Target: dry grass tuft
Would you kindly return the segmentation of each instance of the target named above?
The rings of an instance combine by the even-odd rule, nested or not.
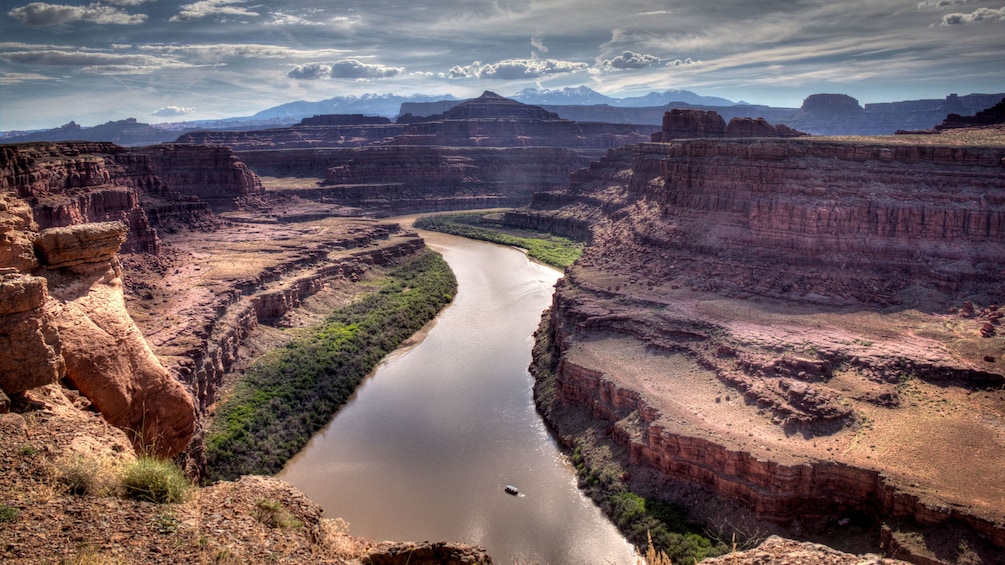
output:
[[[56,459],[53,463],[54,486],[55,490],[78,496],[88,495],[93,496],[107,496],[115,494],[118,488],[119,480],[115,470],[109,462],[83,455],[65,455]]]

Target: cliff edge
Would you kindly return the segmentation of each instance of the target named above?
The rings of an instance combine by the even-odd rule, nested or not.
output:
[[[569,189],[537,196],[532,206],[507,215],[506,223],[590,235],[590,245],[558,286],[547,331],[555,364],[540,371],[539,404],[563,435],[584,415],[602,423],[603,437],[640,475],[711,493],[791,536],[854,537],[848,527],[864,529],[863,546],[918,563],[996,563],[1005,545],[1005,459],[1003,339],[999,330],[1005,251],[1005,137],[978,144],[960,144],[960,139],[705,138],[672,136],[670,142],[641,144],[615,151],[574,175]],[[634,485],[660,498],[679,487],[653,487],[655,479]],[[701,512],[702,495],[686,495],[681,501]]]

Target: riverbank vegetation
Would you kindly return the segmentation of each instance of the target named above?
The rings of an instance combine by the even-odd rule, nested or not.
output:
[[[689,520],[687,508],[633,492],[628,485],[630,470],[625,467],[626,454],[617,452],[620,448],[605,441],[605,423],[595,421],[587,414],[557,413],[555,388],[557,359],[554,359],[550,329],[550,316],[547,312],[536,334],[531,370],[535,378],[534,392],[535,402],[546,423],[555,430],[560,423],[563,428],[557,433],[564,448],[571,451],[570,459],[576,469],[580,488],[595,501],[629,541],[643,554],[655,552],[664,553],[674,563],[694,563],[709,557],[725,554],[731,549],[723,539],[713,539],[701,525]],[[574,407],[566,411],[577,411]]]
[[[457,286],[453,273],[439,254],[427,250],[417,258],[396,268],[380,281],[373,292],[330,315],[323,325],[308,331],[301,337],[258,360],[219,405],[206,439],[207,473],[209,480],[233,479],[245,474],[273,474],[279,471],[288,459],[300,451],[314,433],[326,424],[380,360],[420,329],[453,299]]]
[[[572,264],[582,253],[584,244],[564,237],[542,232],[506,227],[497,222],[487,221],[492,216],[481,213],[463,213],[420,217],[414,223],[415,228],[439,232],[521,248],[527,251],[529,257],[562,270]]]

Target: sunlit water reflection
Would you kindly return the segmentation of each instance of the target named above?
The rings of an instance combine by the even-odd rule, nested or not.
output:
[[[486,546],[497,562],[578,563],[632,563],[634,550],[595,506],[576,487],[574,473],[534,409],[528,368],[534,332],[560,275],[555,270],[532,263],[514,249],[424,231],[428,245],[443,254],[459,279],[459,292],[421,344],[390,356],[361,386],[354,397],[278,476],[302,489],[331,515],[349,521],[353,535],[390,540],[450,540]],[[520,497],[503,492],[506,484],[519,486]]]

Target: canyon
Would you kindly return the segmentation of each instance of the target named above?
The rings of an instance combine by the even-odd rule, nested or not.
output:
[[[1000,126],[950,128],[933,135],[815,137],[759,120],[730,121],[696,110],[665,114],[663,126],[650,129],[585,126],[487,93],[473,104],[452,106],[435,120],[399,125],[325,123],[265,133],[246,132],[136,149],[96,141],[0,145],[0,380],[11,448],[45,433],[42,419],[67,434],[51,445],[59,453],[96,442],[171,456],[198,475],[202,462],[202,433],[216,403],[253,358],[285,343],[279,328],[309,326],[362,292],[360,283],[424,249],[416,233],[379,218],[404,213],[507,206],[504,223],[588,240],[584,254],[559,284],[540,340],[553,345],[537,364],[539,409],[563,440],[573,442],[579,421],[597,427],[596,441],[624,455],[633,489],[671,500],[683,485],[692,490],[680,499],[710,521],[722,507],[794,538],[855,532],[866,548],[916,563],[994,563],[1005,547],[1005,389],[1002,276],[1005,265],[1005,138]],[[316,508],[269,482],[306,522],[325,529]],[[17,556],[46,545],[18,534]],[[17,456],[5,457],[4,474],[16,473]],[[228,488],[248,494],[263,485],[247,483]],[[57,527],[40,509],[32,519]]]
[[[591,237],[583,256],[559,283],[546,332],[553,349],[538,367],[540,408],[561,433],[570,433],[580,412],[607,424],[602,437],[644,476],[655,475],[724,497],[765,520],[807,535],[853,524],[866,529],[887,554],[919,563],[996,562],[1005,546],[1003,474],[1005,457],[1003,342],[998,329],[1002,291],[1005,150],[1000,141],[975,145],[959,137],[830,138],[694,137],[711,117],[697,114],[691,126],[665,130],[661,141],[613,151],[588,169],[576,172],[567,190],[538,196],[528,208],[506,214],[507,224]]]

